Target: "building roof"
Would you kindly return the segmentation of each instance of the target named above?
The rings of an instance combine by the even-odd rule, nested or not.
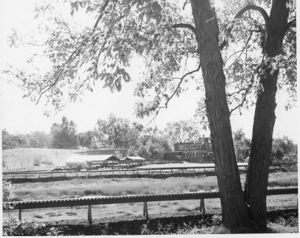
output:
[[[126,159],[134,161],[145,161],[145,158],[143,158],[139,156],[128,156],[126,157],[122,160],[126,160]]]
[[[66,159],[66,163],[83,163],[97,161],[103,161],[103,162],[107,159],[115,155],[109,154],[111,155],[88,155],[76,154],[72,154],[71,156]]]

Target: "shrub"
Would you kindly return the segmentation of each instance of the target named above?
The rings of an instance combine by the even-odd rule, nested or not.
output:
[[[33,162],[34,166],[40,166],[41,162],[41,158],[40,157],[36,157],[35,159],[34,157],[34,164]]]

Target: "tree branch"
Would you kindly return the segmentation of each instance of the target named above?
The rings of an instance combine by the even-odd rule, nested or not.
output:
[[[190,24],[182,23],[177,23],[179,24],[175,24],[171,27],[174,28],[183,28],[190,29],[194,34],[196,37],[196,31],[195,27]]]
[[[94,32],[98,25],[100,21],[104,14],[102,14],[103,12],[106,8],[109,2],[109,0],[106,0],[103,6],[101,7],[99,16],[98,17],[94,25],[92,32]]]
[[[183,81],[187,76],[192,74],[200,70],[201,65],[199,62],[199,67],[198,65],[197,69],[191,71],[185,74],[181,77],[179,82],[176,88],[170,97],[168,97],[167,101],[165,103],[165,107],[166,109],[169,102],[175,95],[179,89]]]
[[[251,10],[257,11],[261,14],[265,21],[265,24],[268,25],[269,19],[269,17],[267,13],[262,7],[250,4],[246,6],[242,9],[236,14],[235,19],[240,18],[246,11]]]
[[[201,65],[199,62],[199,67],[198,65],[197,69],[191,71],[185,74],[181,77],[179,82],[176,88],[170,97],[169,96],[166,102],[165,101],[165,106],[162,106],[158,107],[158,111],[157,109],[154,116],[145,126],[146,128],[152,121],[156,120],[155,119],[158,115],[160,110],[164,108],[167,108],[167,106],[170,101],[175,95],[179,89],[183,81],[187,76],[192,74],[200,70]]]
[[[240,52],[240,54],[237,58],[237,59],[240,58],[240,57],[247,47],[249,43],[253,33],[253,31],[252,32],[251,30],[248,38],[245,44],[245,45],[242,50],[237,51],[232,54],[228,57],[224,63],[225,66],[226,64],[231,57],[236,54]]]
[[[253,5],[250,4],[241,9],[236,15],[234,19],[240,18],[245,12],[249,10],[253,10],[257,11],[261,14],[264,19],[266,25],[268,25],[269,19],[269,17],[267,13],[263,8],[259,6]],[[227,45],[228,45],[227,39],[225,39],[221,44],[219,48],[221,49],[219,50],[223,50],[223,48]],[[228,36],[231,32],[234,26],[232,23],[231,25],[228,29],[227,32]]]
[[[60,79],[61,76],[66,65],[70,63],[73,59],[73,57],[75,57],[80,54],[81,50],[82,52],[82,47],[87,43],[87,39],[85,38],[83,38],[83,39],[79,45],[70,55],[60,68],[59,70],[60,70],[54,81],[49,85],[45,88],[40,91],[38,99],[36,100],[36,104],[38,104],[44,94],[56,85]],[[109,0],[106,0],[104,4],[101,8],[100,10],[100,14],[97,19],[91,32],[91,34],[93,34],[97,27],[104,14],[103,13],[103,12],[106,8],[108,6]]]

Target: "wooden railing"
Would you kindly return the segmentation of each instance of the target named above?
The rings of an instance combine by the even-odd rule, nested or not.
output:
[[[3,172],[3,179],[29,179],[52,178],[62,178],[83,177],[101,177],[117,175],[117,176],[138,175],[145,175],[162,174],[185,173],[194,173],[203,171],[204,173],[208,169],[215,169],[215,164],[206,164],[202,165],[190,167],[185,166],[173,167],[146,168],[121,169],[99,170],[77,171],[33,171]],[[239,163],[238,166],[240,168],[247,168],[248,164],[246,163]]]
[[[19,210],[19,219],[22,220],[22,210],[39,208],[60,207],[88,206],[88,220],[91,225],[92,223],[92,205],[111,204],[132,203],[136,203],[143,202],[143,215],[148,219],[148,213],[147,202],[161,201],[184,200],[193,200],[200,199],[200,211],[205,214],[205,206],[204,199],[220,198],[219,192],[199,192],[197,193],[168,194],[139,195],[117,196],[111,196],[92,198],[79,198],[69,199],[53,200],[31,201],[9,202],[3,203],[3,210]],[[275,195],[294,194],[298,194],[298,187],[290,187],[286,188],[271,188],[267,190],[267,195]]]

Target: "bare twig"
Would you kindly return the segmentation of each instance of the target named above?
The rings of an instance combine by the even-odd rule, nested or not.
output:
[[[189,1],[190,0],[185,0],[183,7],[183,11],[184,10],[186,6]]]
[[[170,97],[168,97],[167,101],[165,103],[165,107],[166,109],[169,102],[175,95],[178,91],[180,87],[183,82],[184,79],[188,76],[200,70],[201,65],[200,62],[197,68],[197,69],[191,71],[185,74],[181,77],[179,82],[176,88],[173,93],[172,93]]]
[[[240,53],[240,55],[236,58],[240,58],[243,52],[244,52],[248,45],[252,36],[253,32],[254,31],[250,31],[249,37],[248,38],[245,44],[245,45],[242,50],[237,51],[232,54],[228,57],[224,63],[224,65],[226,64],[231,57],[238,53]]]

